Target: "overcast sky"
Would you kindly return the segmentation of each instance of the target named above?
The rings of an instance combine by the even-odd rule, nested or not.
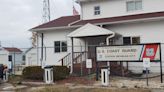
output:
[[[22,48],[26,48],[31,46],[30,38],[31,36],[31,32],[27,31],[30,29],[42,23],[42,18],[43,10],[42,12],[43,4],[43,0],[1,0],[0,5],[0,40],[3,47],[7,46],[9,47],[13,47],[11,46]],[[72,15],[72,0],[50,0],[51,10],[51,19],[55,19],[62,16]],[[78,11],[79,11],[79,7],[75,2],[74,4]]]

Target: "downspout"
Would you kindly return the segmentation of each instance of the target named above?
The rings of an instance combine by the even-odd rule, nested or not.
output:
[[[37,65],[40,65],[39,60],[39,36],[38,32],[36,32],[37,36],[37,49],[36,47],[37,51]]]
[[[109,39],[113,38],[115,35],[114,31],[113,34],[107,37],[106,40],[106,45],[109,45]],[[110,75],[110,62],[108,60],[107,65],[109,73]]]
[[[113,34],[107,37],[106,40],[106,45],[109,45],[109,39],[113,38],[115,35],[115,33],[113,33]]]
[[[41,63],[42,69],[44,69],[44,65],[43,56],[43,48],[44,42],[43,44],[44,40],[43,42],[44,38],[44,34],[42,32],[41,34]]]
[[[72,60],[71,65],[70,74],[74,73],[73,72],[73,68],[74,56],[74,46],[72,45],[74,45],[73,41],[73,37],[71,37],[71,42],[72,46],[71,44],[72,54]]]

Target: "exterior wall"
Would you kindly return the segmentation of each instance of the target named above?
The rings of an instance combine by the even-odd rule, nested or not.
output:
[[[35,48],[33,48],[25,54],[25,65],[28,66],[34,66],[38,65],[37,58],[37,49]]]
[[[46,46],[46,50],[44,47],[43,53],[43,60],[45,63],[45,65],[61,65],[61,62],[57,62],[69,53],[71,53],[72,49],[71,51],[71,44],[72,46],[71,39],[72,38],[67,37],[68,34],[74,30],[76,29],[71,29],[69,30],[53,30],[48,32],[44,32],[44,46],[45,48]],[[67,41],[67,47],[68,45],[67,52],[63,52],[55,53],[54,50],[54,41]],[[84,40],[76,38],[74,38],[74,52],[78,52],[86,50],[84,48],[84,42],[85,44]],[[38,57],[38,61],[39,63],[40,61],[39,65],[41,65],[41,60],[40,62],[41,59],[41,37],[39,37],[38,40],[38,54],[39,52]],[[82,49],[81,47],[82,45]]]
[[[122,35],[123,36],[140,36],[141,42],[142,43],[155,43],[160,42],[162,46],[161,45],[162,49],[161,51],[162,53],[162,61],[164,65],[164,55],[163,57],[164,51],[164,35],[163,37],[164,32],[163,30],[164,28],[163,23],[164,25],[164,20],[160,20],[162,21],[146,22],[135,23],[127,24],[123,24],[111,25],[107,28],[113,31]],[[135,72],[142,72],[143,68],[143,67],[142,63],[136,63],[132,62],[134,63],[129,63],[130,69],[131,69]],[[151,66],[153,66],[149,69],[151,69],[151,72],[159,72],[159,65],[161,64],[157,63],[152,63]]]
[[[13,64],[17,65],[21,65],[23,63],[22,58],[22,53],[21,52],[17,53],[19,52],[12,53],[14,52],[9,52],[3,49],[1,50],[0,51],[0,64],[3,64],[8,66],[9,65],[8,56],[11,55],[12,55],[12,60]]]
[[[8,65],[8,56],[9,54],[6,50],[2,49],[0,51],[0,64]]]
[[[163,43],[162,46],[162,54],[164,54],[164,39],[163,35],[164,33],[163,29],[164,29],[163,23],[164,25],[164,20],[160,20],[160,21],[142,22],[136,23],[117,24],[112,24],[114,25],[107,26],[107,30],[108,29],[123,36],[140,36],[141,42],[142,43],[155,43],[159,42]],[[44,48],[44,54],[43,52],[44,57],[43,58],[46,65],[61,65],[61,62],[58,62],[58,61],[69,53],[71,53],[71,40],[67,35],[75,29],[72,29],[68,30],[59,30],[49,31],[44,33],[44,47],[46,47],[46,52]],[[54,41],[67,41],[68,51],[66,52],[55,53],[54,50]],[[82,38],[76,39],[74,37],[74,51],[76,52],[85,51],[85,40]],[[141,73],[143,69],[142,63],[136,63],[132,62],[134,63],[129,63],[129,69],[137,73]],[[151,72],[159,72],[159,63],[152,63],[151,68],[150,67]],[[39,56],[38,61],[41,57],[41,42],[40,44],[41,39],[40,37],[38,41],[39,51]],[[93,38],[94,39],[86,39],[87,41],[87,45],[94,45],[88,42],[92,42],[92,40],[97,41],[99,41]],[[120,38],[118,38],[115,43],[116,44],[122,44],[122,39]],[[100,39],[100,40],[105,41],[104,37],[103,39]],[[162,56],[162,60],[164,60],[164,56]],[[124,63],[125,65],[127,64],[125,63]],[[46,55],[46,59],[45,57]],[[163,63],[164,65],[164,62]]]
[[[16,65],[22,65],[23,61],[22,59],[23,55],[21,52],[17,52],[13,53],[15,52],[10,52],[9,55],[12,55],[12,62]]]
[[[81,3],[82,9],[82,16],[81,14],[82,19],[86,20],[87,19],[93,19],[111,17],[129,15],[136,14],[153,12],[164,11],[164,0],[143,0],[143,10],[131,12],[127,12],[126,9],[126,2],[127,0],[101,0],[97,1],[84,3]],[[44,34],[44,45],[43,56],[43,60],[45,63],[45,65],[61,65],[61,62],[57,62],[69,53],[71,53],[71,40],[67,35],[76,29],[70,29],[66,30],[62,29],[64,30],[54,30],[43,32]],[[163,27],[164,22],[162,19],[161,21],[147,22],[133,23],[119,24],[115,24],[111,25],[107,28],[114,32],[118,33],[123,36],[140,36],[141,40],[141,43],[154,43],[159,42],[164,43],[164,36],[163,38],[164,30],[163,32],[164,27],[164,25]],[[54,50],[54,41],[67,41],[68,51],[66,52],[55,53]],[[74,38],[74,52],[78,52],[85,51],[85,40],[81,38]],[[32,62],[33,61],[38,61],[33,64],[41,65],[41,37],[38,37],[38,45],[37,43],[38,51],[37,49],[38,54],[38,58],[33,58]],[[129,63],[130,69],[134,72],[142,72],[143,68],[141,63]],[[101,15],[94,15],[93,7],[97,5],[100,5],[101,9]],[[159,63],[152,63],[151,71],[154,72],[159,72]],[[29,64],[29,57],[33,57],[32,54],[34,55],[34,51],[32,51],[27,54],[26,62],[28,66]],[[98,40],[94,39],[87,39],[87,45],[93,45],[94,41],[93,44],[89,43],[89,41],[92,42],[93,40],[96,41]],[[117,44],[122,44],[122,39],[120,38],[114,43]],[[162,44],[162,54],[164,54],[164,44]],[[164,60],[164,56],[162,56],[162,60]],[[105,39],[101,39],[99,40],[103,40]]]
[[[102,18],[111,17],[121,16],[128,15],[137,14],[144,13],[155,12],[164,11],[164,0],[143,0],[143,9],[138,11],[128,12],[127,13],[126,6],[126,1],[129,1],[127,0],[98,0],[96,1],[84,3],[81,3],[81,8],[82,6],[81,10],[82,14],[81,17],[83,20],[92,19]],[[101,10],[101,14],[99,15],[94,15],[94,10],[93,12],[94,6],[96,6],[99,5],[101,9],[99,10]]]

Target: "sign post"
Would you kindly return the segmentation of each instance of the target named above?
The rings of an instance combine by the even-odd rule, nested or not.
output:
[[[89,76],[91,73],[92,63],[92,59],[87,59],[86,62],[86,67],[88,70],[88,76],[90,80],[91,80]]]
[[[149,86],[148,81],[148,69],[150,66],[150,58],[143,58],[143,67],[146,68],[146,75],[147,83],[146,81],[147,86]]]
[[[88,75],[92,74],[91,73],[92,63],[92,59],[87,59],[86,62],[86,67],[88,70]],[[89,77],[89,79],[90,79],[90,78]]]

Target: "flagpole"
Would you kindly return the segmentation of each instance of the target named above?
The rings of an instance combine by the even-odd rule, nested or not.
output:
[[[75,14],[73,13],[74,9],[74,0],[72,0],[72,14]]]

